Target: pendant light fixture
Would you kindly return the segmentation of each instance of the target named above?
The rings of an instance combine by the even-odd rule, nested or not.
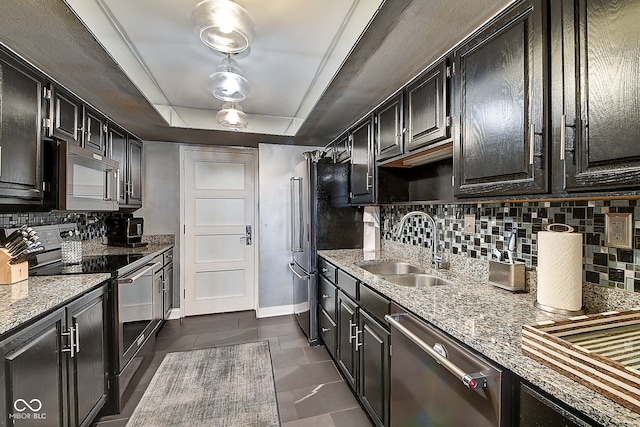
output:
[[[239,102],[245,100],[250,90],[249,82],[242,75],[242,71],[234,60],[230,56],[223,59],[221,64],[217,67],[217,71],[210,75],[208,83],[210,90],[215,97],[221,100],[229,102]]]
[[[237,131],[246,129],[248,123],[248,119],[241,106],[237,103],[228,102],[224,104],[221,110],[217,113],[216,118],[219,124],[227,128]]]
[[[246,50],[250,45],[255,34],[255,27],[251,15],[241,6],[230,0],[203,0],[198,3],[192,13],[192,24],[197,34],[204,44],[217,51],[227,54],[234,54]]]

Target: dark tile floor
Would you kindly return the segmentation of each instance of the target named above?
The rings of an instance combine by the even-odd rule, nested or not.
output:
[[[263,340],[269,340],[273,365],[280,416],[282,427],[342,427],[371,427],[372,424],[337,370],[324,346],[310,347],[304,335],[292,316],[284,316],[256,319],[254,311],[247,311],[185,318],[182,322],[175,320],[167,321],[156,338],[156,355],[121,414],[99,418],[94,427],[119,427],[125,425],[167,352],[180,351]]]

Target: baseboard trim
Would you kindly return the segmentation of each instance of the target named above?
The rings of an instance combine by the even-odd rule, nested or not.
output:
[[[266,307],[257,309],[256,314],[257,318],[271,317],[292,314],[294,314],[293,305],[284,305],[282,306]]]
[[[172,308],[167,319],[168,320],[173,320],[182,318],[182,312],[180,308]]]

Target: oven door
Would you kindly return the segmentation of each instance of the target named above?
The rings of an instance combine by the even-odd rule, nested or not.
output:
[[[152,333],[157,323],[157,315],[154,309],[154,272],[162,268],[161,263],[153,263],[145,266],[129,274],[117,279],[117,335],[119,351],[119,367],[118,371],[122,371],[128,363],[143,345]]]

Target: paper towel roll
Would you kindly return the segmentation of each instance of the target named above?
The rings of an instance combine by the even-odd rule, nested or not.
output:
[[[581,233],[548,231],[539,231],[538,236],[537,304],[547,308],[570,311],[579,311],[582,307],[582,237]]]

